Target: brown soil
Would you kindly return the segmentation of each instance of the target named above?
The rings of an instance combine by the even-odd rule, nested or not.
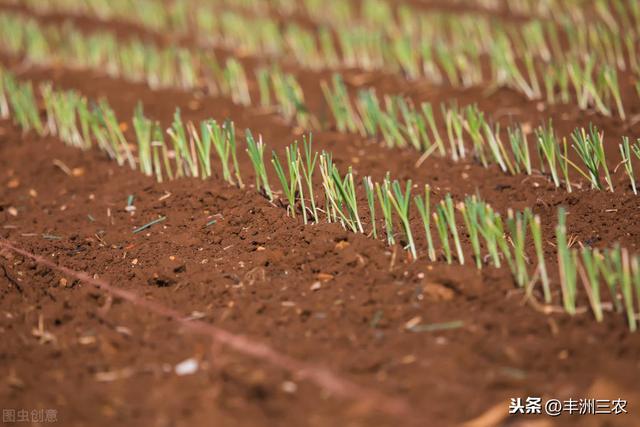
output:
[[[597,417],[563,416],[540,425],[639,426],[640,335],[627,332],[624,318],[609,312],[601,325],[585,310],[573,318],[561,313],[543,314],[525,301],[507,271],[407,261],[403,251],[362,235],[347,233],[338,224],[303,225],[247,187],[244,191],[224,184],[220,178],[204,181],[187,179],[161,184],[114,164],[98,153],[74,150],[54,139],[23,135],[7,121],[0,125],[0,236],[23,248],[72,269],[87,272],[150,301],[266,345],[294,359],[327,368],[341,379],[405,403],[410,411],[397,416],[384,412],[384,406],[331,393],[293,372],[214,344],[208,336],[193,333],[185,326],[7,250],[0,250],[0,405],[4,408],[56,408],[60,425],[279,425],[314,425],[457,425],[485,414],[504,414],[510,397],[539,396],[562,399],[588,397],[629,400],[628,415]],[[315,148],[331,151],[339,166],[353,165],[358,175],[379,178],[388,170],[394,178],[433,184],[437,197],[451,191],[456,199],[477,192],[499,211],[532,207],[542,218],[545,236],[551,237],[558,205],[568,206],[570,231],[579,241],[603,247],[617,240],[635,252],[640,241],[640,226],[635,219],[639,207],[621,172],[615,175],[616,194],[583,189],[571,194],[555,189],[545,177],[505,176],[496,169],[434,157],[417,169],[415,151],[389,149],[355,136],[321,130],[314,133]],[[150,89],[140,84],[111,79],[92,72],[63,68],[38,68],[3,57],[1,61],[27,80],[53,80],[58,87],[77,89],[91,98],[106,97],[120,117],[129,118],[137,101],[142,100],[146,113],[168,125],[176,106],[182,109],[185,120],[232,117],[239,129],[248,127],[262,134],[270,148],[281,150],[301,133],[273,113],[235,106],[228,100],[197,93]],[[617,121],[583,113],[572,107],[554,107],[541,111],[513,91],[458,90],[414,85],[407,91],[418,100],[476,102],[498,120],[529,120],[533,125],[550,116],[562,134],[593,120],[605,130],[613,154],[620,136],[634,133]],[[328,114],[317,87],[317,75],[309,74],[303,84],[313,111]],[[463,327],[439,332],[411,332],[404,326],[413,320],[422,324],[462,321]],[[368,83],[382,90],[399,90],[402,79],[371,73]],[[173,366],[191,357],[200,362],[194,375],[177,376]],[[131,230],[163,215],[168,219],[136,235]],[[135,214],[124,211],[129,195],[135,195]],[[518,419],[503,419],[495,425],[525,425]],[[55,164],[76,168],[77,176],[67,175]],[[250,170],[248,158],[241,157],[242,171]],[[546,245],[551,261],[554,247]]]

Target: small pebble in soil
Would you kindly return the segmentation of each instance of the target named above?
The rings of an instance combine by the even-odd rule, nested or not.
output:
[[[333,275],[326,273],[318,273],[316,276],[316,278],[323,282],[329,281],[329,280],[333,279]]]
[[[335,245],[335,249],[340,250],[344,249],[350,245],[350,243],[349,242],[345,240],[342,240]]]
[[[116,332],[126,336],[132,336],[132,332],[128,327],[122,326],[116,326],[115,328]]]
[[[293,394],[294,393],[297,391],[297,386],[294,382],[288,381],[286,381],[282,383],[282,390],[287,393]]]
[[[415,355],[411,354],[405,356],[401,359],[401,363],[404,364],[410,364],[415,363],[417,359]]]
[[[82,345],[92,345],[96,343],[96,339],[94,335],[85,335],[78,338],[78,343]]]
[[[194,374],[199,368],[199,364],[197,360],[193,358],[189,358],[181,362],[175,366],[175,371],[176,375],[181,376]]]

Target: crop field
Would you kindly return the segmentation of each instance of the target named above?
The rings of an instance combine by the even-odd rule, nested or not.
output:
[[[126,426],[455,426],[465,427],[640,426],[640,57],[640,1],[621,0],[0,0],[0,403],[3,425]]]

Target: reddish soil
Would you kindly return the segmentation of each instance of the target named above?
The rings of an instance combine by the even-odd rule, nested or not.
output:
[[[95,153],[82,153],[53,141],[24,139],[5,123],[2,138],[2,236],[35,253],[49,256],[59,264],[94,273],[116,285],[188,314],[198,312],[208,322],[259,340],[290,356],[323,364],[355,382],[407,400],[419,420],[440,420],[443,426],[470,419],[512,396],[527,394],[568,397],[588,394],[595,380],[611,381],[614,392],[633,397],[637,378],[640,336],[626,332],[623,320],[611,315],[601,326],[587,316],[544,315],[524,305],[507,272],[419,263],[391,262],[392,254],[382,243],[343,231],[338,225],[303,226],[256,194],[210,182],[182,180],[160,185],[114,165]],[[361,413],[345,402],[325,396],[314,386],[301,381],[295,393],[282,392],[282,382],[289,379],[281,371],[210,345],[210,341],[187,334],[176,325],[120,301],[107,302],[106,295],[6,251],[3,255],[2,375],[7,379],[0,398],[6,407],[55,407],[65,425],[109,425],[115,421],[130,424],[196,425],[214,419],[221,425],[314,425],[398,423],[367,412]],[[417,315],[426,323],[461,319],[464,328],[440,333],[415,333],[404,330],[404,324]],[[193,356],[207,363],[196,375],[179,377],[162,369]],[[131,230],[161,214],[169,216],[167,221],[135,236]],[[52,164],[52,158],[86,171],[81,177],[69,177]],[[108,382],[96,381],[96,373],[124,371],[128,376]],[[46,343],[36,336],[39,315],[54,341]],[[123,210],[129,194],[135,194],[136,215],[132,216]],[[320,273],[334,276],[315,291],[310,290]],[[204,227],[212,213],[220,219],[215,225]],[[8,205],[19,208],[16,218],[9,215]],[[18,188],[6,189],[9,181],[19,180]],[[377,312],[383,315],[374,327],[370,326]],[[58,236],[61,240],[45,240],[41,234]]]
[[[486,269],[407,260],[403,251],[362,235],[346,232],[337,224],[304,225],[287,216],[280,203],[270,204],[252,189],[227,186],[219,177],[206,181],[184,179],[162,184],[116,165],[97,152],[79,152],[54,139],[23,135],[7,121],[0,123],[0,235],[17,246],[75,270],[87,272],[153,302],[267,345],[288,357],[326,368],[342,379],[406,403],[410,412],[394,416],[360,400],[333,394],[281,368],[212,343],[210,337],[192,333],[185,326],[7,250],[0,250],[0,403],[3,408],[56,408],[60,425],[209,425],[232,426],[453,425],[497,413],[503,417],[510,397],[539,396],[562,399],[588,397],[627,399],[629,415],[596,417],[563,416],[538,425],[640,426],[640,335],[627,332],[624,317],[608,312],[602,325],[593,320],[583,300],[579,315],[544,314],[525,301],[507,270]],[[616,194],[581,189],[572,194],[554,188],[545,177],[505,176],[497,169],[434,157],[415,169],[416,151],[383,148],[373,141],[331,131],[314,132],[315,148],[331,151],[339,167],[353,165],[358,176],[382,177],[387,170],[396,178],[432,184],[438,197],[449,191],[457,198],[477,192],[500,212],[529,206],[542,217],[545,235],[551,240],[558,205],[569,208],[569,232],[583,243],[605,247],[617,240],[635,252],[640,244],[637,201],[620,170],[615,176]],[[301,133],[274,113],[234,105],[228,100],[197,93],[162,90],[65,67],[39,68],[4,57],[1,61],[26,80],[53,80],[57,87],[76,89],[91,98],[106,97],[120,118],[129,118],[139,99],[148,115],[168,125],[175,108],[180,107],[186,120],[232,117],[239,130],[248,127],[262,134],[269,147],[280,151]],[[539,108],[512,91],[460,90],[405,83],[397,77],[371,73],[367,82],[382,91],[405,91],[417,100],[474,102],[504,123],[527,120],[534,126],[550,116],[561,135],[592,120],[606,131],[607,152],[616,153],[619,136],[638,134],[638,128],[569,107]],[[317,74],[299,70],[311,110],[326,119],[329,111],[319,95]],[[418,323],[464,322],[461,328],[437,332],[410,332],[404,325],[418,316]],[[200,362],[194,375],[177,376],[173,366],[191,357]],[[131,230],[163,215],[168,219],[136,235]],[[524,418],[504,419],[492,425],[524,425]],[[135,195],[135,214],[124,211],[129,195]],[[55,163],[78,169],[77,177],[65,174]],[[240,156],[242,171],[250,170],[248,158]],[[553,262],[553,245],[547,245],[549,262]],[[638,105],[629,107],[630,115],[640,112]]]

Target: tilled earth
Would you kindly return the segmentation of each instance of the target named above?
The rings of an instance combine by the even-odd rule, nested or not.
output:
[[[525,302],[506,271],[407,262],[403,253],[364,236],[345,232],[339,225],[302,225],[256,193],[227,186],[219,182],[184,179],[162,185],[113,164],[99,154],[67,148],[57,141],[25,138],[4,122],[1,148],[2,237],[65,266],[94,274],[117,286],[196,318],[262,342],[291,357],[327,367],[343,378],[407,402],[411,409],[411,420],[449,425],[474,418],[498,404],[505,412],[509,397],[531,395],[564,398],[601,394],[630,400],[630,415],[610,420],[626,425],[638,425],[632,400],[636,394],[640,336],[626,331],[623,317],[609,315],[603,324],[596,324],[589,315],[543,314]],[[245,357],[185,330],[179,325],[5,250],[1,259],[2,351],[0,402],[7,408],[55,408],[63,425],[111,425],[115,422],[144,425],[194,425],[214,421],[218,425],[389,425],[404,421],[377,413],[374,408],[328,394],[313,384],[256,359]],[[447,321],[463,321],[462,328],[430,332],[409,332],[407,323],[431,324]],[[177,375],[174,366],[193,357],[200,367],[193,375]],[[163,214],[168,219],[136,234],[131,231]],[[560,421],[584,426],[590,419],[566,416]],[[129,194],[135,195],[135,213],[125,211]]]
[[[546,311],[515,287],[508,270],[484,269],[407,260],[406,252],[360,234],[347,233],[337,224],[306,225],[288,216],[281,203],[270,203],[250,187],[239,189],[225,184],[218,176],[211,180],[183,179],[161,184],[113,163],[97,152],[71,149],[55,139],[23,135],[8,121],[0,122],[0,236],[19,247],[77,271],[83,271],[152,302],[262,344],[307,366],[322,367],[346,382],[404,404],[409,410],[391,415],[384,404],[327,390],[296,369],[285,369],[228,348],[180,323],[3,248],[0,253],[0,406],[9,409],[55,409],[60,425],[229,426],[428,425],[523,425],[640,426],[638,382],[640,378],[640,335],[628,332],[623,316],[608,312],[602,325],[592,319],[585,299],[573,319],[559,310]],[[555,189],[542,174],[512,177],[474,164],[433,157],[420,167],[415,167],[416,151],[387,149],[359,137],[329,130],[313,132],[315,148],[331,151],[338,166],[353,165],[356,175],[380,178],[389,170],[392,177],[432,185],[435,199],[450,191],[456,199],[477,192],[500,212],[530,207],[542,217],[544,235],[551,238],[559,205],[569,208],[569,233],[578,241],[605,248],[616,241],[636,252],[640,239],[636,201],[621,170],[615,176],[616,194],[579,189],[571,194]],[[240,132],[247,127],[262,134],[269,147],[279,151],[303,133],[271,112],[237,106],[220,97],[169,90],[154,91],[143,85],[61,66],[37,67],[4,56],[0,59],[23,79],[54,81],[57,87],[75,89],[91,98],[106,97],[120,118],[129,118],[138,100],[144,102],[146,114],[168,125],[176,107],[181,107],[185,120],[232,117]],[[568,107],[550,107],[530,102],[510,90],[458,90],[415,85],[407,88],[398,77],[372,73],[365,80],[382,91],[405,91],[416,100],[474,102],[500,122],[527,121],[533,127],[550,117],[563,136],[579,125],[595,122],[607,135],[607,153],[615,153],[621,135],[631,135],[638,127]],[[627,399],[629,414],[620,416],[539,418],[505,418],[510,397]],[[328,117],[317,83],[318,75],[299,70],[311,110]],[[137,233],[133,230],[161,216],[167,219]],[[112,23],[124,36],[141,30]],[[454,328],[430,331],[428,325],[448,323]],[[554,262],[554,245],[545,245],[550,264]],[[241,155],[241,170],[250,169],[249,159]],[[629,106],[630,115],[639,113],[640,107]],[[135,209],[125,209],[131,194]],[[196,367],[184,376],[184,366]],[[87,28],[103,24],[87,21]]]

